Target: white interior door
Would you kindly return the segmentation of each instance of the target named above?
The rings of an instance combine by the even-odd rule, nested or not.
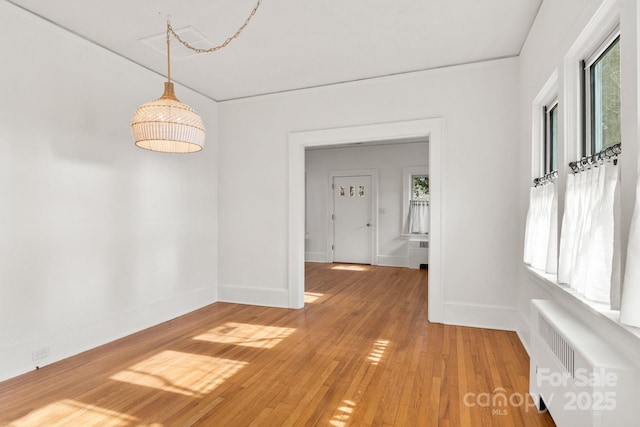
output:
[[[333,258],[334,262],[366,264],[371,264],[371,244],[372,226],[371,222],[372,208],[372,178],[369,174],[365,176],[333,176],[333,204],[334,208],[333,223],[334,236],[333,245]]]

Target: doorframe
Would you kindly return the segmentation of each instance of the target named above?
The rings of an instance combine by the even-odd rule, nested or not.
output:
[[[328,213],[327,262],[334,262],[334,253],[332,247],[335,242],[334,225],[331,214],[335,213],[334,198],[333,190],[331,186],[335,177],[366,176],[370,176],[372,184],[371,192],[372,198],[370,217],[373,225],[370,229],[370,261],[371,265],[378,265],[378,257],[377,259],[378,250],[378,180],[379,174],[377,169],[355,169],[351,170],[333,170],[329,171],[329,198],[330,202],[327,204],[329,211]]]
[[[427,118],[415,120],[358,126],[288,133],[289,156],[289,243],[288,291],[290,308],[304,308],[305,198],[305,151],[307,147],[331,145],[337,146],[351,143],[381,141],[392,143],[398,143],[409,138],[423,137],[429,139],[430,198],[431,205],[430,218],[429,284],[428,291],[428,317],[431,322],[443,323],[443,300],[441,260],[441,216],[442,204],[441,200],[442,172],[442,149],[444,145],[443,118]]]

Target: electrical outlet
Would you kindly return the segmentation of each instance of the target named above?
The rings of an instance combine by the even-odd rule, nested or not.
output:
[[[39,349],[32,352],[32,361],[40,360],[49,356],[49,347],[44,347]]]

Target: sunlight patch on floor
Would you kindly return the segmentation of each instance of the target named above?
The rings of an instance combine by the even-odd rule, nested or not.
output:
[[[370,267],[362,265],[336,265],[330,268],[333,270],[352,271],[367,271],[371,268]]]
[[[210,392],[239,371],[247,363],[226,359],[167,350],[160,353],[113,375],[111,379],[141,386],[149,387],[161,390],[196,397],[201,397]]]
[[[383,357],[389,342],[390,341],[380,339],[376,341],[376,342],[368,358],[373,365],[377,365],[381,361]]]
[[[129,415],[67,399],[55,402],[31,412],[25,416],[8,424],[11,427],[40,427],[45,426],[49,427],[76,426],[117,427],[132,426],[134,425],[144,427],[162,427],[162,424],[156,424],[146,425],[139,423],[138,419]]]
[[[333,417],[330,421],[330,425],[338,427],[343,427],[347,425],[349,420],[352,416],[355,406],[355,402],[348,400],[344,400],[342,406],[339,407]]]
[[[283,340],[293,333],[297,329],[280,327],[260,325],[230,322],[224,324],[194,338],[197,340],[219,343],[233,344],[243,346],[259,348],[273,348]]]
[[[313,303],[317,301],[320,298],[324,296],[325,295],[321,293],[305,292],[304,295],[304,302],[305,304],[309,303]]]

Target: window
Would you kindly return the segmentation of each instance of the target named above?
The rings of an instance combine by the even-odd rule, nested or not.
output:
[[[425,166],[420,167],[406,167],[403,171],[404,192],[403,203],[403,235],[410,237],[417,237],[421,239],[427,237],[429,230],[429,205],[430,201],[428,168]]]
[[[582,156],[588,156],[621,142],[620,113],[620,41],[619,30],[610,35],[605,41],[584,64],[584,135]]]
[[[429,205],[429,177],[426,175],[412,175],[411,178],[412,185],[411,200],[409,206],[408,231],[409,234],[428,234],[429,226],[429,217],[428,213]]]
[[[533,118],[535,124],[532,135],[533,152],[532,161],[532,170],[533,185],[529,191],[529,208],[526,219],[523,259],[525,263],[537,270],[554,275],[557,271],[557,234],[558,230],[557,217],[557,195],[558,151],[559,141],[558,126],[559,120],[558,71],[555,70],[541,89],[532,104]]]
[[[559,112],[556,86],[547,84],[538,98],[540,103],[533,106],[542,113],[539,117],[540,131],[539,137],[540,167],[534,166],[533,170],[541,170],[541,176],[535,179],[529,195],[529,209],[526,220],[525,235],[524,262],[534,268],[549,274],[557,274],[557,255],[558,251],[557,236],[557,184],[555,180],[557,176],[558,166],[558,130]],[[555,76],[550,80],[554,82]]]
[[[582,113],[582,143],[575,154],[577,161],[570,164],[573,173],[568,173],[565,186],[565,200],[561,231],[558,261],[558,283],[567,284],[571,290],[585,299],[608,305],[613,308],[618,307],[620,291],[620,234],[615,232],[620,220],[620,212],[617,192],[620,171],[615,159],[619,151],[609,148],[621,143],[620,100],[621,81],[620,76],[620,35],[617,29],[607,35],[603,32],[602,43],[594,50],[582,50],[584,60],[580,61],[581,70],[575,75],[582,79],[582,106],[575,111]]]
[[[429,201],[429,177],[426,175],[412,175],[412,200],[417,201]]]
[[[558,102],[556,98],[550,105],[544,107],[544,158],[544,169],[543,173],[546,174],[558,170],[557,160],[558,144]]]
[[[533,101],[531,106],[533,115],[532,120],[535,125],[532,129],[532,158],[531,179],[543,178],[550,173],[558,170],[558,148],[561,143],[558,132],[559,128],[560,113],[558,79],[558,70],[554,70]]]

